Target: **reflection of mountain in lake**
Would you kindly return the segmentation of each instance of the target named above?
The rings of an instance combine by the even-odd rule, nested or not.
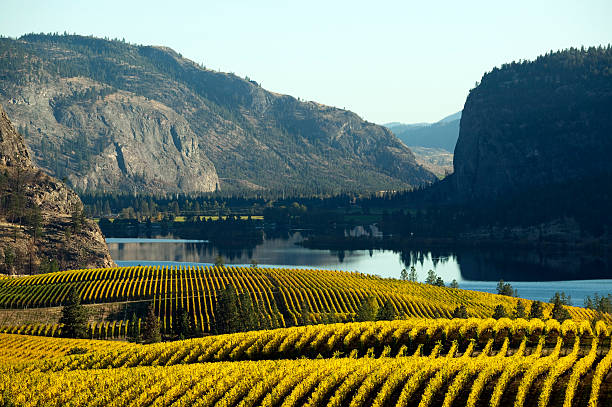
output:
[[[612,278],[612,265],[608,256],[597,256],[585,253],[563,253],[559,252],[551,253],[545,253],[534,251],[486,250],[464,250],[457,253],[457,260],[464,280],[493,281],[501,279],[509,281],[550,281],[596,279]]]

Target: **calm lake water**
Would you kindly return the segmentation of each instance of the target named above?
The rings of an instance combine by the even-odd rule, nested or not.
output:
[[[309,249],[294,244],[302,240],[301,233],[297,232],[286,238],[264,239],[263,243],[248,249],[228,249],[216,247],[207,241],[173,239],[169,236],[162,239],[126,239],[108,238],[107,242],[112,257],[119,266],[164,264],[169,265],[211,265],[220,254],[228,265],[248,265],[254,260],[262,267],[274,266],[278,267],[315,268],[354,271],[394,278],[399,278],[402,269],[414,266],[421,282],[426,278],[428,270],[433,270],[448,284],[454,279],[459,282],[460,288],[491,292],[495,292],[497,281],[503,279],[510,282],[518,291],[520,297],[548,301],[556,291],[563,291],[572,297],[573,305],[582,305],[587,295],[612,293],[612,270],[608,259],[573,253],[544,254],[536,251],[472,250],[432,250],[395,252],[387,250],[371,250],[337,251]]]

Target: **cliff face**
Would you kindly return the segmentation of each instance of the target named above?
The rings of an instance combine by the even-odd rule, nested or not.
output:
[[[61,269],[88,267],[108,267],[114,265],[103,237],[97,224],[81,216],[82,204],[78,196],[62,183],[33,166],[26,146],[21,135],[16,132],[4,111],[0,106],[0,209],[0,271],[22,274],[49,270],[49,263],[55,260]]]
[[[168,48],[133,45],[87,37],[30,35],[17,40],[0,39],[0,99],[15,122],[24,132],[36,163],[60,177],[65,177],[80,190],[98,190],[160,192],[193,192],[273,189],[318,191],[399,189],[434,181],[435,177],[416,162],[413,154],[387,129],[365,121],[351,112],[266,91],[255,82],[229,74],[212,71],[183,58]]]
[[[560,184],[566,181],[612,173],[612,68],[612,48],[603,49],[569,50],[540,57],[536,61],[508,64],[485,75],[479,85],[468,96],[461,120],[459,137],[454,154],[454,178],[458,194],[464,199],[491,198],[543,185]]]

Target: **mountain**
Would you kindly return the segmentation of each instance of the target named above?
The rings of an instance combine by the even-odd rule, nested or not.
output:
[[[79,191],[168,192],[205,192],[219,189],[227,193],[240,191],[281,190],[296,192],[314,192],[347,190],[366,191],[407,188],[434,181],[434,175],[419,165],[410,149],[398,141],[388,129],[363,120],[351,112],[267,91],[251,80],[206,69],[166,47],[129,45],[123,42],[71,35],[32,35],[17,39],[0,39],[0,100],[25,134],[35,162],[55,175],[64,178]]]
[[[0,106],[0,272],[27,274],[51,270],[58,267],[65,269],[84,267],[108,267],[114,265],[103,237],[96,223],[84,217],[83,206],[79,197],[62,183],[32,165],[28,150],[21,135],[16,132],[4,110]]]
[[[444,177],[453,172],[453,153],[459,132],[459,125],[461,117],[461,112],[457,112],[442,119],[435,123],[427,123],[405,124],[397,122],[387,123],[384,126],[390,129],[404,144],[410,148],[415,155],[418,163],[433,173],[440,178]]]
[[[612,47],[607,48],[571,49],[541,56],[534,61],[506,64],[484,75],[479,85],[470,92],[463,110],[460,133],[454,155],[454,180],[457,191],[463,199],[496,198],[558,184],[582,182],[586,185],[595,179],[611,179],[612,165]],[[577,201],[586,198],[580,194],[566,199]],[[609,193],[611,183],[598,186]]]
[[[442,119],[435,123],[402,124],[397,122],[385,124],[386,127],[393,131],[396,136],[405,144],[410,147],[414,146],[438,149],[442,149],[449,153],[453,153],[457,139],[459,135],[459,125],[462,112],[457,112]]]

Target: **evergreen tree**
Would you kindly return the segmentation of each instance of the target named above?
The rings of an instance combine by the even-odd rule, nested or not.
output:
[[[435,285],[441,287],[445,287],[445,284],[442,278],[438,276],[437,278],[436,276],[436,280],[434,284]]]
[[[492,318],[496,319],[496,320],[507,317],[507,313],[505,307],[502,305],[500,304],[495,307],[494,312]]]
[[[454,312],[453,310],[452,318],[456,318],[467,319],[468,317],[467,310],[464,304],[461,305],[455,308]]]
[[[240,330],[245,331],[253,330],[258,329],[258,320],[256,311],[253,305],[251,297],[248,292],[244,291],[243,293],[238,296],[238,298],[240,305]]]
[[[504,282],[504,280],[500,280],[497,285],[497,293],[501,295],[512,296],[517,296],[517,291],[512,288],[511,284],[507,283]]]
[[[458,289],[459,287],[459,285],[456,279],[453,279],[451,283],[450,284],[450,288],[453,288]]]
[[[415,267],[413,266],[410,267],[410,272],[408,276],[408,280],[412,282],[417,282],[418,278]]]
[[[300,309],[299,322],[298,320],[299,325],[307,325],[311,324],[312,320],[310,309],[308,302],[303,300],[300,305]]]
[[[189,314],[185,308],[179,303],[177,307],[173,310],[172,321],[173,324],[172,329],[173,333],[181,340],[188,338],[191,338],[194,334],[194,328]]]
[[[405,281],[408,280],[408,276],[409,276],[407,271],[405,268],[401,270],[400,275],[400,279]]]
[[[147,344],[160,342],[161,340],[160,325],[159,320],[156,314],[153,305],[154,304],[150,304],[147,310],[146,316],[144,320],[143,328],[142,333],[142,338],[143,342]]]
[[[376,318],[378,310],[378,306],[375,298],[371,296],[363,299],[357,312],[356,320],[360,322],[372,321]]]
[[[427,277],[425,281],[426,284],[435,285],[437,281],[438,277],[434,271],[429,269]]]
[[[517,301],[516,305],[513,311],[512,317],[515,319],[520,318],[526,319],[527,316],[525,306],[523,302],[519,300],[520,301]]]
[[[215,262],[214,265],[218,267],[220,267],[224,266],[225,261],[223,256],[219,255],[215,258]]]
[[[571,319],[571,317],[568,310],[565,308],[561,298],[559,297],[558,297],[554,299],[554,304],[553,309],[551,315],[552,318],[562,323],[566,320]]]
[[[219,334],[237,332],[241,330],[241,320],[237,294],[233,285],[229,285],[224,289],[218,292],[215,310],[215,332]]]
[[[62,315],[60,318],[59,323],[64,325],[62,329],[62,336],[70,338],[87,338],[87,327],[88,317],[87,310],[80,304],[80,297],[76,287],[71,287],[68,293],[66,303],[61,311]]]
[[[376,320],[386,320],[390,321],[395,319],[397,315],[394,307],[390,300],[386,299],[382,307],[379,308],[377,313],[376,316]]]
[[[533,318],[542,319],[544,318],[542,303],[541,302],[536,300],[532,303],[529,315],[529,319],[535,319]]]
[[[127,336],[127,340],[130,342],[138,342],[141,340],[140,335],[140,328],[138,324],[138,319],[135,313],[133,313],[128,325]]]

